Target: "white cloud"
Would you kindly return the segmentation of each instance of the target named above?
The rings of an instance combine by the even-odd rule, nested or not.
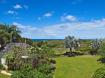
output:
[[[22,8],[26,9],[30,8],[26,5],[23,5],[17,4],[12,7],[15,9],[22,9]]]
[[[53,12],[48,12],[46,13],[36,19],[40,20],[43,19],[47,17],[47,18],[53,16]]]
[[[15,14],[16,12],[12,10],[10,10],[6,13],[11,14]]]
[[[104,37],[105,39],[105,34],[104,36],[105,30],[105,19],[99,19],[101,20],[97,20],[85,22],[86,21],[78,22],[71,22],[60,24],[48,26],[45,26],[40,28],[35,26],[36,27],[32,26],[26,26],[15,22],[14,24],[18,26],[22,31],[22,35],[23,37],[34,38],[32,39],[37,38],[63,38],[68,35],[73,35],[77,37],[84,38],[102,38]]]
[[[42,16],[47,17],[51,17],[53,14],[49,12],[50,13],[46,13]]]
[[[20,9],[23,8],[21,5],[17,4],[13,7],[16,9]]]
[[[61,20],[64,21],[76,21],[77,19],[75,16],[71,15],[65,15],[61,17]]]

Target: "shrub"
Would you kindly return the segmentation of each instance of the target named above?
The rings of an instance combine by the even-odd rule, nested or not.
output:
[[[102,56],[105,56],[105,42],[103,42],[100,46],[99,51],[98,49],[98,53]]]
[[[50,63],[56,64],[56,61],[52,59],[51,58]]]
[[[7,60],[7,62],[9,69],[13,70],[13,73],[12,78],[51,78],[53,77],[52,72],[53,72],[52,70],[51,63],[48,59],[50,58],[52,54],[52,50],[49,48],[45,46],[41,46],[40,48],[38,47],[26,47],[28,48],[15,47],[9,52],[5,55],[5,56]],[[28,56],[28,58],[22,58],[22,56]]]
[[[101,56],[103,57],[99,57],[101,58],[96,61],[99,61],[102,63],[105,63],[105,56]]]
[[[3,69],[3,65],[1,63],[0,65],[0,69]]]
[[[103,42],[100,46],[99,51],[98,49],[98,54],[102,56],[101,57],[98,61],[102,61],[100,62],[105,63],[105,42]]]
[[[43,65],[45,66],[42,66],[38,69],[33,69],[31,65],[25,65],[24,67],[17,71],[15,71],[11,74],[14,74],[10,77],[13,78],[53,78],[52,73],[48,73],[47,68],[48,70],[47,66]]]
[[[93,40],[91,44],[91,49],[90,54],[95,55],[97,54],[100,47],[102,41],[97,39],[95,40]]]
[[[96,71],[92,77],[93,78],[105,78],[105,66],[103,67],[102,67],[97,70]]]

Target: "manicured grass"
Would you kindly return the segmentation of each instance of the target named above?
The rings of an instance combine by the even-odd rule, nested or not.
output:
[[[88,56],[84,56],[70,57],[59,57],[55,59],[57,61],[55,75],[54,73],[54,78],[91,78],[91,77],[95,71],[97,69],[103,66],[104,65],[98,62],[97,63],[97,58],[98,60],[99,56],[94,56],[86,55]]]

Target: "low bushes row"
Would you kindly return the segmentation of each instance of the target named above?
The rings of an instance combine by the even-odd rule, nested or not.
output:
[[[67,52],[62,55],[66,56],[71,57],[82,55],[85,53],[77,52]]]

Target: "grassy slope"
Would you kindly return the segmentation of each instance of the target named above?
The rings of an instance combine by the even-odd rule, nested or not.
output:
[[[101,67],[102,67],[102,63],[101,65],[98,61],[97,63],[97,59],[100,57],[96,56],[79,56],[77,57],[60,57],[56,58],[57,63],[56,66],[57,68],[55,73],[54,78],[91,78],[91,77],[95,71],[97,69]]]

